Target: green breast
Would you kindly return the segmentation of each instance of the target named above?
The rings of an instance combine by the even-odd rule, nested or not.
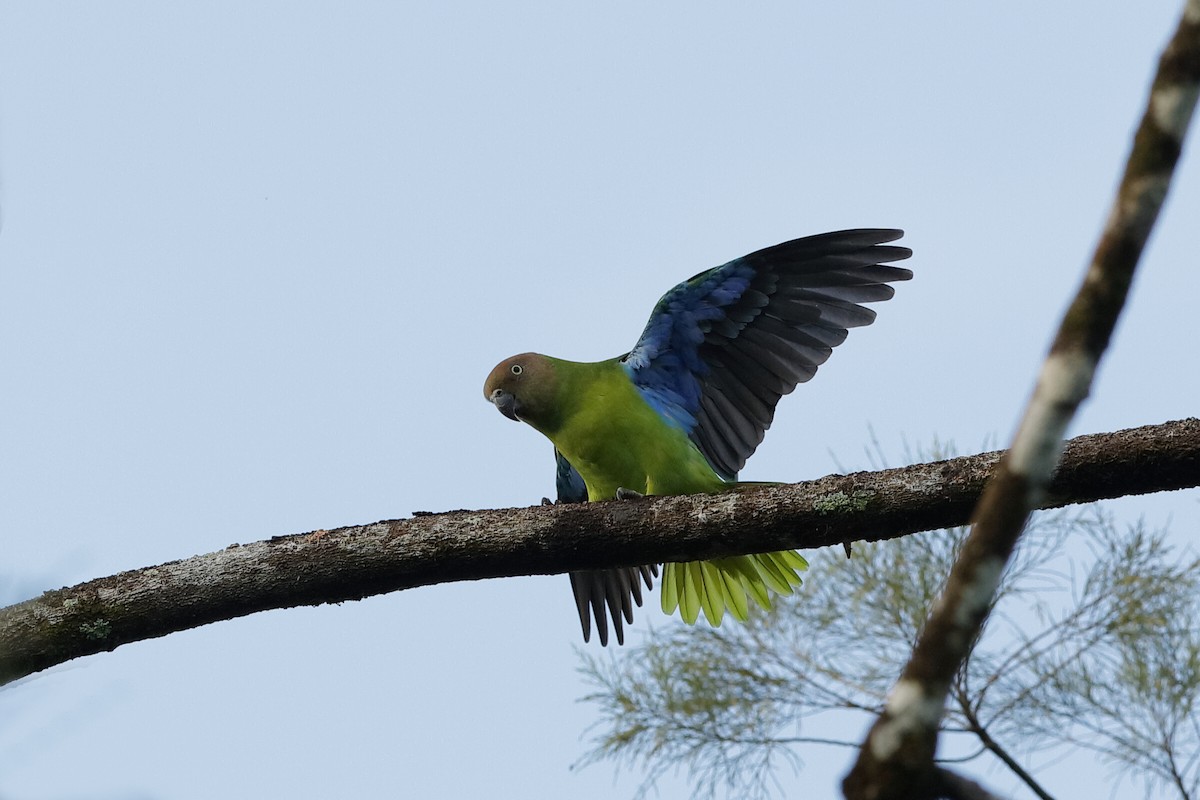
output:
[[[587,485],[590,500],[613,499],[619,486],[646,494],[664,495],[716,491],[726,486],[682,430],[667,423],[642,397],[625,373],[618,360],[585,364],[556,361],[559,375],[565,378],[559,390],[564,393],[565,413],[561,424],[556,431],[543,431],[579,472]]]

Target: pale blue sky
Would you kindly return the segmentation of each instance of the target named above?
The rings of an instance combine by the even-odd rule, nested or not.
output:
[[[93,577],[276,535],[444,509],[528,505],[552,490],[550,447],[533,430],[507,422],[481,398],[482,379],[501,357],[530,349],[581,360],[614,356],[632,346],[657,296],[694,272],[788,238],[849,226],[905,227],[916,277],[807,384],[786,399],[744,478],[800,480],[863,466],[869,425],[890,452],[940,436],[966,451],[1008,439],[1056,320],[1095,243],[1159,52],[1180,10],[1175,0],[1134,3],[664,3],[0,3],[0,374],[0,601],[9,602]],[[564,576],[436,586],[338,606],[267,613],[117,649],[0,691],[0,799],[102,798],[571,797],[577,800],[630,796],[640,776],[570,768],[593,715],[577,672],[578,623]],[[1108,430],[1195,415],[1200,171],[1193,151],[1186,156],[1111,355],[1072,433]],[[830,798],[851,754],[809,751],[806,772],[779,776],[795,796]],[[1200,508],[1196,491],[1120,505],[1194,539]],[[684,782],[670,779],[661,797],[688,797]],[[637,623],[672,624],[650,610]]]

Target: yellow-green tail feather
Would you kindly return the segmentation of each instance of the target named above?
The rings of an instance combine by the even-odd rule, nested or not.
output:
[[[770,593],[788,595],[802,582],[799,572],[807,570],[808,562],[795,551],[780,551],[771,553],[721,558],[700,562],[667,563],[664,568],[661,597],[663,612],[673,614],[677,607],[685,622],[694,623],[702,611],[710,625],[719,626],[727,609],[739,621],[748,617],[748,597],[765,609],[770,608]]]

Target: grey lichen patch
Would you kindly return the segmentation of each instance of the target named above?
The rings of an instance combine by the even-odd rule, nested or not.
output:
[[[993,599],[1006,563],[1004,559],[994,556],[982,558],[976,566],[973,576],[966,582],[962,590],[961,600],[954,609],[954,620],[956,625],[965,630],[973,632],[978,619],[984,616]]]
[[[813,510],[820,515],[828,515],[859,512],[867,510],[875,494],[871,491],[857,490],[850,494],[840,491],[833,492],[817,498],[812,503]]]
[[[98,618],[94,620],[80,623],[79,629],[87,639],[94,640],[102,640],[107,638],[111,632],[111,623],[107,620],[103,618]]]
[[[909,679],[902,679],[894,686],[887,700],[886,714],[870,739],[871,752],[877,760],[886,761],[892,759],[909,738],[934,735],[943,713],[943,700],[935,694],[931,695],[920,682]]]

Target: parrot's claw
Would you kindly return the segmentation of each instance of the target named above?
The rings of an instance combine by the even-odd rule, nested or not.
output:
[[[851,542],[847,541],[842,543],[845,551],[847,559],[851,558],[852,554],[852,546]]]
[[[542,497],[540,503],[543,506],[551,506],[556,504],[547,497]]]
[[[643,493],[623,487],[618,487],[616,491],[616,498],[619,500],[625,500],[640,499],[646,497]]]

